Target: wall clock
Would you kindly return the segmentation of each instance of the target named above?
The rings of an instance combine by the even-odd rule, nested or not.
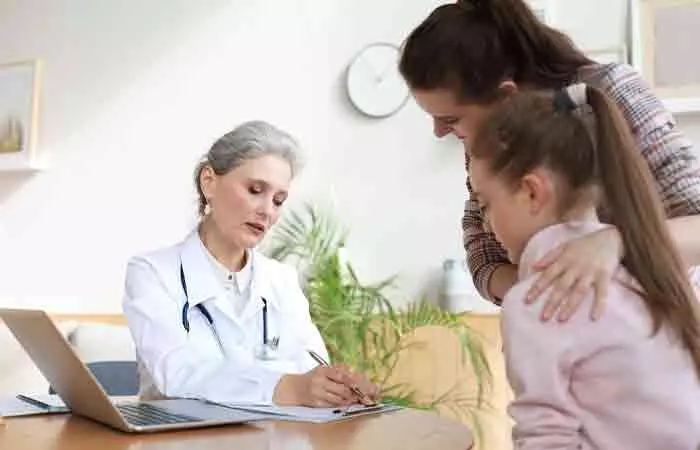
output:
[[[406,102],[409,96],[409,90],[398,69],[398,63],[400,51],[397,46],[387,43],[374,43],[363,48],[352,60],[347,71],[346,84],[348,97],[355,108],[367,116],[378,118],[390,116],[398,111]]]

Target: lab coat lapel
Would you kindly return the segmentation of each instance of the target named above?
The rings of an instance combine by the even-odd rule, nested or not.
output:
[[[211,299],[216,298],[222,294],[223,288],[218,281],[212,271],[206,254],[206,250],[200,239],[197,229],[195,229],[186,239],[183,243],[181,254],[181,259],[187,290],[187,298],[190,309],[198,304]]]
[[[250,299],[243,311],[241,317],[244,322],[246,322],[256,315],[261,317],[263,306],[262,298],[267,299],[268,309],[268,318],[276,307],[276,299],[273,295],[269,278],[269,270],[267,270],[265,259],[255,251],[250,251],[253,259],[251,283],[250,288]]]

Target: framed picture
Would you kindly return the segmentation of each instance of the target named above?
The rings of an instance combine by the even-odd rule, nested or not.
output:
[[[40,65],[37,60],[17,63],[0,64],[0,171],[11,171],[36,169],[35,145],[37,130],[39,95],[39,77]]]
[[[633,64],[638,68],[657,94],[664,100],[681,100],[687,105],[689,99],[699,99],[698,106],[700,112],[700,60],[697,56],[697,44],[700,40],[700,0],[632,0],[632,26]]]

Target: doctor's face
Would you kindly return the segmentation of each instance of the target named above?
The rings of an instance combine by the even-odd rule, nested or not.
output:
[[[217,229],[230,244],[242,248],[251,248],[257,245],[274,223],[278,220],[282,206],[286,200],[292,179],[292,171],[288,162],[282,158],[274,155],[267,155],[245,161],[244,163],[223,175],[216,175],[211,168],[207,167],[203,170],[200,179],[202,190],[209,203],[211,210],[207,219],[213,220]]]

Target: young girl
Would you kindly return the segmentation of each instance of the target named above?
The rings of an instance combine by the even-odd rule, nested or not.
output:
[[[552,93],[534,92],[516,94],[497,107],[475,138],[469,170],[474,193],[488,224],[513,261],[518,263],[518,282],[504,295],[503,328],[508,377],[516,397],[509,410],[516,423],[513,436],[517,449],[578,449],[691,450],[700,446],[700,327],[698,307],[681,259],[667,228],[663,207],[647,164],[634,146],[634,140],[616,107],[598,89],[579,84]],[[575,315],[566,328],[540,320],[538,308],[527,307],[523,299],[536,277],[531,265],[543,255],[559,245],[611,226],[599,221],[595,211],[604,209],[619,228],[625,251],[606,296],[606,311],[597,322],[590,322],[585,316]]]

